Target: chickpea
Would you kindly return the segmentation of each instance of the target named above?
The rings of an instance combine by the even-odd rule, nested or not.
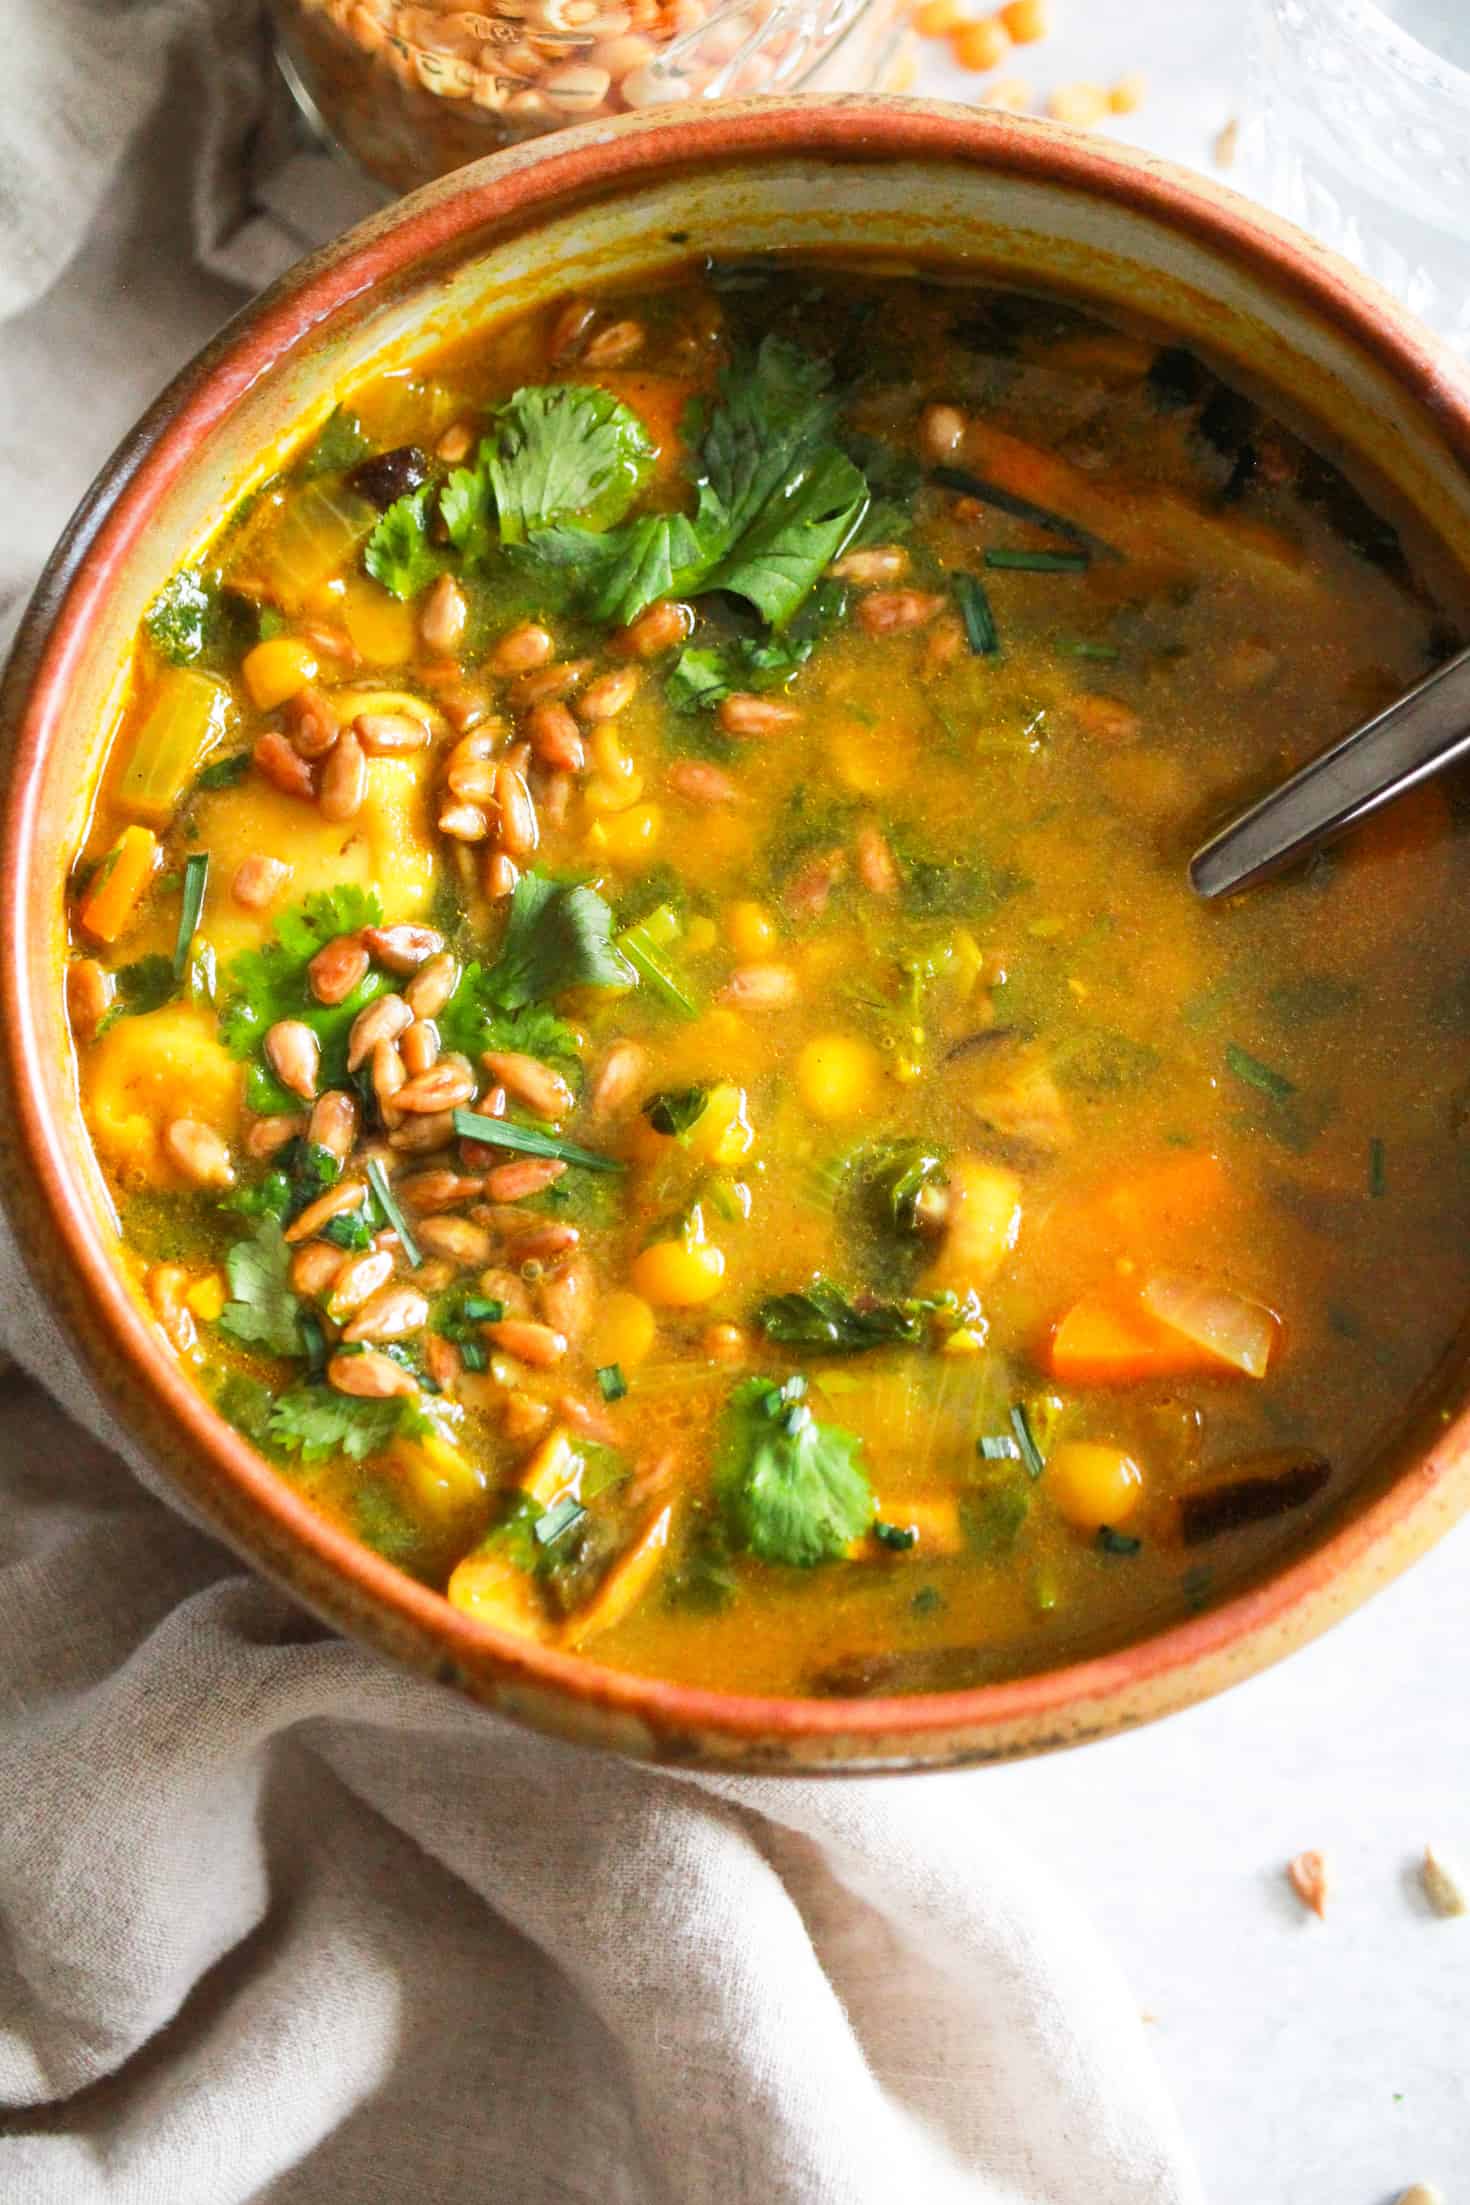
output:
[[[1065,1442],[1054,1449],[1047,1462],[1047,1488],[1065,1520],[1080,1529],[1094,1531],[1104,1525],[1116,1525],[1133,1512],[1143,1495],[1143,1474],[1137,1463],[1120,1448],[1091,1442]]]

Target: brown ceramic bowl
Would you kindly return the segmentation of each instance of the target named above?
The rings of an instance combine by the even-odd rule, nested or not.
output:
[[[1054,128],[956,108],[859,99],[668,110],[613,127],[589,126],[492,159],[428,188],[289,274],[183,373],[103,471],[47,570],[20,639],[0,705],[8,779],[0,857],[5,1186],[38,1279],[127,1425],[221,1536],[332,1623],[497,1709],[566,1736],[645,1756],[756,1769],[935,1766],[1036,1751],[1137,1723],[1220,1690],[1315,1635],[1420,1554],[1470,1502],[1470,1416],[1463,1368],[1446,1369],[1373,1470],[1295,1550],[1204,1616],[1110,1653],[999,1685],[928,1697],[803,1702],[722,1695],[635,1676],[490,1632],[328,1525],[214,1413],[174,1361],[117,1267],[107,1204],[81,1121],[58,981],[64,938],[63,883],[88,810],[135,624],[156,589],[270,463],[273,449],[365,364],[407,361],[469,323],[595,280],[626,278],[695,253],[854,248],[882,263],[934,258],[1144,314],[1219,358],[1345,452],[1465,589],[1470,571],[1470,395],[1429,338],[1345,266],[1210,183]]]

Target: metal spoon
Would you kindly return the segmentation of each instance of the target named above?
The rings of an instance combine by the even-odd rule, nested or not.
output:
[[[1201,897],[1211,899],[1252,886],[1355,826],[1378,809],[1470,754],[1470,652],[1469,648],[1448,661],[1410,691],[1298,771],[1272,793],[1257,802],[1196,852],[1188,867],[1192,886]]]

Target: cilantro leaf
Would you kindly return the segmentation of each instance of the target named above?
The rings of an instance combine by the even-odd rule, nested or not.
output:
[[[237,1371],[222,1371],[215,1376],[212,1389],[213,1404],[221,1415],[258,1446],[268,1445],[272,1397],[268,1389],[257,1380]]]
[[[144,628],[158,655],[174,666],[183,666],[205,661],[230,661],[259,639],[259,612],[247,599],[224,587],[219,571],[196,567],[178,570],[153,599],[144,616]]]
[[[481,567],[489,562],[498,542],[494,521],[494,500],[488,476],[477,467],[473,469],[457,468],[451,473],[440,494],[440,514],[451,541],[470,567]]]
[[[529,1004],[520,1009],[508,1010],[496,999],[494,969],[474,961],[465,968],[455,991],[436,1021],[444,1049],[476,1059],[486,1051],[515,1052],[550,1061],[578,1062],[575,1038],[569,1025],[543,1004]]]
[[[278,1396],[269,1415],[268,1437],[275,1446],[309,1464],[340,1456],[356,1463],[381,1450],[400,1434],[420,1431],[427,1421],[420,1406],[406,1395],[377,1400],[341,1394],[326,1386],[302,1384]]]
[[[599,533],[621,519],[650,475],[657,453],[640,418],[610,392],[597,386],[565,384],[522,387],[496,412],[491,434],[481,446],[477,471],[489,485],[503,543],[524,543],[532,533],[568,523]]]
[[[373,529],[364,548],[363,561],[368,574],[401,601],[415,597],[447,567],[446,554],[429,540],[432,501],[437,493],[435,484],[427,483],[412,493],[399,498],[384,512]]]
[[[662,1091],[647,1100],[642,1106],[643,1114],[655,1130],[662,1134],[684,1140],[703,1116],[709,1100],[709,1089],[704,1086],[692,1086],[684,1089]]]
[[[677,711],[686,712],[712,707],[733,691],[765,691],[782,686],[810,656],[818,639],[846,612],[847,592],[840,584],[822,580],[809,594],[779,635],[737,637],[722,646],[690,645],[684,647],[665,681],[665,695]]]
[[[251,1056],[271,1025],[284,1017],[305,1020],[326,1043],[344,1037],[357,1011],[388,984],[385,975],[371,974],[341,1005],[328,1008],[317,1004],[307,985],[307,967],[320,948],[335,937],[382,923],[382,907],[375,892],[347,882],[329,890],[314,892],[278,917],[272,941],[260,948],[243,951],[229,964],[221,982],[220,1040],[237,1059]]]
[[[613,915],[605,900],[588,886],[558,883],[534,871],[521,876],[513,892],[509,919],[498,962],[486,980],[499,1007],[514,1011],[576,986],[627,989],[637,984],[636,972],[612,941]]]
[[[861,1440],[841,1427],[818,1424],[804,1399],[806,1380],[795,1374],[781,1386],[756,1377],[737,1385],[727,1405],[714,1483],[734,1540],[765,1560],[804,1568],[842,1555],[848,1543],[869,1529],[875,1511],[872,1491],[861,1460]]]
[[[687,423],[698,452],[694,514],[645,514],[601,535],[584,525],[527,526],[526,551],[544,566],[574,570],[590,617],[625,624],[658,598],[723,588],[745,597],[777,627],[788,621],[861,520],[869,499],[864,477],[834,442],[837,401],[830,393],[831,365],[776,337],[768,335],[757,352],[742,354],[726,369],[713,407],[692,407]]]
[[[357,415],[339,405],[328,417],[318,435],[299,464],[299,479],[310,480],[320,475],[345,471],[369,455],[373,447]]]
[[[273,1354],[289,1356],[300,1354],[299,1316],[300,1302],[288,1283],[291,1254],[276,1217],[260,1217],[250,1235],[235,1242],[226,1255],[225,1266],[232,1297],[221,1312],[219,1323],[233,1338]]]
[[[703,579],[704,590],[726,590],[751,602],[778,632],[798,609],[832,560],[837,557],[868,509],[868,493],[864,477],[842,453],[828,449],[807,466],[797,467],[753,518],[724,559]]]
[[[853,1353],[891,1344],[919,1345],[928,1337],[928,1319],[938,1304],[924,1297],[895,1300],[866,1296],[858,1301],[825,1279],[816,1278],[808,1288],[766,1298],[756,1311],[756,1321],[768,1338],[780,1344],[830,1352]]]
[[[160,1008],[178,993],[179,984],[171,957],[161,953],[154,953],[118,968],[115,974],[116,991],[113,1001],[98,1028],[99,1035],[120,1017],[146,1014]]]

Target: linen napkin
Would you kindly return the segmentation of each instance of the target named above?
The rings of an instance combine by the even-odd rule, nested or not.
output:
[[[21,1366],[0,1382],[0,2202],[10,2205],[454,2205],[908,2205],[1199,2205],[1198,2186],[1122,1980],[1074,1903],[993,1827],[982,1774],[907,1781],[749,1782],[651,1771],[531,1736],[331,1636],[182,1517],[50,1324],[0,1218],[0,1339]],[[291,257],[356,188],[272,120],[259,20],[249,0],[18,0],[0,146],[0,304],[15,313],[59,277],[143,131],[183,133],[200,257],[255,282]],[[45,364],[26,345],[2,395],[22,433],[0,448],[0,497],[9,511],[67,456],[22,446]],[[69,300],[70,341],[105,362],[109,311]]]

